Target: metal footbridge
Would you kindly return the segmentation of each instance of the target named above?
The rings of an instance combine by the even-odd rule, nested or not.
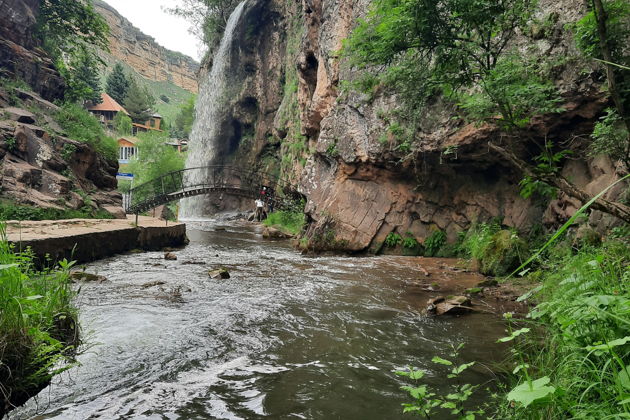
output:
[[[202,195],[217,194],[223,193],[253,199],[262,198],[275,209],[288,209],[293,207],[302,197],[289,182],[271,174],[262,171],[242,169],[234,166],[215,165],[200,167],[188,168],[181,170],[173,171],[135,187],[125,194],[125,210],[127,214],[139,214],[161,205],[184,198]]]

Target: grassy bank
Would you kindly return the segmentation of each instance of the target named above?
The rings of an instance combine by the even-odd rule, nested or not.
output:
[[[521,419],[613,419],[630,418],[630,226],[613,229],[604,240],[585,225],[567,230],[541,254],[537,260],[520,273],[526,276],[518,281],[530,284],[531,292],[521,298],[537,304],[524,319],[515,320],[507,314],[507,336],[500,341],[511,343],[511,355],[506,364],[508,370],[501,376],[506,380],[480,415],[479,407],[470,407],[479,417],[460,417],[465,418]],[[531,238],[520,237],[515,231],[506,230],[495,224],[476,226],[461,236],[459,241],[449,251],[476,261],[479,268],[488,274],[501,275],[509,274],[528,258],[531,251],[541,246]],[[417,398],[412,404],[427,418],[439,418],[451,404],[446,399],[431,408],[437,397],[423,395],[421,386],[413,389]]]
[[[14,254],[6,240],[4,226],[0,226],[0,418],[14,406],[22,404],[48,384],[52,376],[68,368],[77,341],[75,324],[76,312],[71,303],[73,294],[69,284],[68,271],[70,264],[62,261],[60,269],[38,272],[33,269],[31,256],[27,254]]]
[[[77,210],[69,209],[44,208],[24,205],[19,205],[9,201],[0,202],[0,220],[58,220],[79,218],[82,219],[113,219],[113,214],[101,209],[95,210],[91,207],[87,206]]]
[[[303,212],[278,211],[270,213],[263,223],[266,226],[276,228],[286,233],[293,235],[297,235],[303,228],[305,221]]]

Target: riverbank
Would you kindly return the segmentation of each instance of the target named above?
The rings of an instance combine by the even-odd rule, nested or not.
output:
[[[187,244],[186,227],[184,223],[171,222],[144,216],[138,217],[138,227],[132,215],[126,219],[75,219],[56,221],[7,221],[7,239],[18,250],[24,250],[30,247],[33,252],[37,266],[46,265],[47,261],[73,260],[79,263],[89,262],[135,249],[156,250],[166,247],[177,247]]]

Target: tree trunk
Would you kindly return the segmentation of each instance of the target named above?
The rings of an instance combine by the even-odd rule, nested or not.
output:
[[[620,116],[623,120],[629,133],[630,133],[630,115],[626,113],[625,105],[621,97],[618,86],[612,63],[614,62],[610,48],[606,23],[608,16],[601,0],[592,0],[597,26],[600,47],[602,56],[606,63],[605,64],[607,76],[607,81],[611,98]]]
[[[557,188],[569,196],[578,199],[584,204],[590,200],[592,196],[568,182],[565,178],[558,174],[554,175],[541,176],[534,171],[530,164],[519,158],[513,153],[499,146],[489,143],[489,147],[501,155],[524,174],[532,178],[541,180]],[[592,204],[591,208],[595,209],[614,216],[630,224],[630,207],[617,202],[613,202],[601,197]]]

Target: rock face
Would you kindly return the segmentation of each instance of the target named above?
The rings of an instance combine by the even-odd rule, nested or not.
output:
[[[113,8],[103,1],[95,0],[94,4],[96,11],[104,17],[110,28],[110,54],[117,59],[124,62],[132,67],[141,75],[151,80],[158,81],[169,81],[191,92],[198,93],[197,74],[200,65],[191,58],[180,53],[171,51],[157,44],[153,38],[144,34],[123,17]]]
[[[40,42],[34,37],[36,23],[39,12],[39,0],[3,0],[0,4],[0,16],[2,16],[0,24],[0,76],[18,77],[27,83],[44,98],[52,100],[62,97],[65,87],[65,83],[54,67],[52,62],[40,48]]]
[[[509,146],[523,159],[531,159],[541,152],[536,146],[519,138],[505,140],[493,125],[476,126],[455,118],[456,110],[439,100],[427,105],[411,154],[404,151],[388,128],[388,115],[401,105],[400,99],[379,88],[370,96],[354,92],[341,92],[340,81],[357,77],[337,52],[359,18],[366,14],[370,1],[315,0],[304,1],[298,6],[274,0],[258,0],[248,4],[239,24],[233,49],[239,56],[232,70],[235,77],[234,92],[230,92],[225,122],[225,143],[221,144],[220,162],[264,166],[268,160],[282,159],[281,174],[293,178],[307,200],[306,209],[310,224],[307,235],[332,238],[329,242],[336,247],[356,252],[379,248],[389,233],[410,234],[421,243],[436,229],[444,231],[451,242],[474,223],[497,218],[505,225],[526,231],[536,224],[555,225],[566,220],[580,205],[562,194],[552,201],[525,199],[520,196],[518,183],[524,177],[499,155],[488,148],[489,141]],[[535,118],[527,129],[527,135],[539,139],[552,138],[560,143],[572,138],[571,148],[582,152],[588,144],[588,134],[608,104],[601,92],[596,69],[585,73],[578,70],[590,68],[588,63],[559,65],[554,81],[563,99],[565,112]],[[539,19],[550,17],[551,27],[545,37],[519,39],[514,47],[518,49],[532,48],[542,54],[564,57],[577,57],[571,33],[563,28],[583,15],[583,3],[577,0],[541,0]],[[587,192],[595,194],[617,177],[613,164],[604,157],[585,161],[568,161],[562,173]],[[591,224],[602,228],[614,222],[596,211],[591,217]],[[618,196],[625,188],[621,185],[608,196]]]
[[[118,167],[117,162],[110,162],[88,145],[59,135],[50,127],[56,125],[49,115],[57,110],[56,106],[33,93],[15,89],[13,94],[23,101],[23,106],[45,112],[39,115],[21,108],[10,106],[2,100],[2,96],[7,96],[7,92],[0,89],[0,182],[3,198],[7,198],[17,203],[45,208],[68,209],[79,209],[86,206],[96,209],[102,208],[117,217],[125,217],[122,211],[122,196],[117,190],[116,174]],[[48,125],[47,129],[35,124]]]

